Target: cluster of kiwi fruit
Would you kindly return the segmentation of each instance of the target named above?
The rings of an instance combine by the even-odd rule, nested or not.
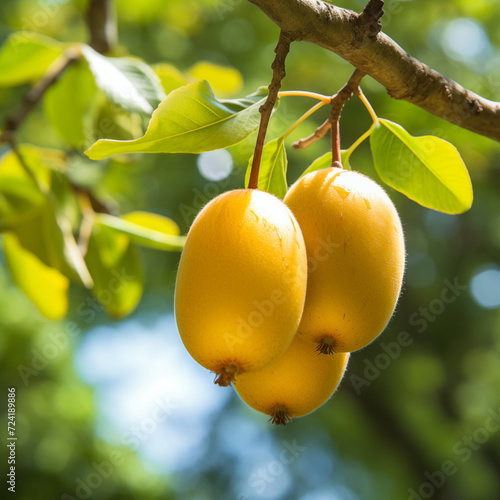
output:
[[[243,401],[256,410],[270,416],[273,423],[285,424],[293,418],[309,414],[327,401],[336,390],[345,372],[350,354],[369,344],[382,332],[393,313],[401,288],[405,264],[404,237],[400,219],[392,202],[384,190],[371,179],[358,172],[331,167],[302,176],[288,191],[283,201],[266,192],[250,189],[228,191],[209,202],[196,217],[189,231],[178,269],[175,294],[175,315],[181,338],[187,350],[198,363],[216,374],[216,383],[223,386],[232,384]]]

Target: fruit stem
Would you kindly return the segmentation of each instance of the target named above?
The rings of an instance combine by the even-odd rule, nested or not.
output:
[[[326,337],[322,339],[321,339],[317,346],[316,351],[318,351],[318,353],[323,354],[330,355],[336,353],[334,349],[334,344],[333,339]]]
[[[359,145],[370,136],[377,125],[379,121],[377,116],[374,110],[371,105],[367,99],[364,95],[360,88],[357,89],[357,94],[369,112],[373,122],[369,129],[352,144],[346,152],[344,164],[349,164],[349,159],[352,154]]]
[[[230,385],[234,381],[239,370],[237,366],[233,364],[227,366],[222,368],[219,373],[216,373],[217,377],[214,381],[214,383],[222,387],[226,387]]]
[[[314,106],[301,116],[289,129],[283,136],[283,140],[287,137],[304,121],[311,115],[319,109],[330,102],[330,97],[329,100],[325,102],[320,102]]]
[[[292,419],[288,414],[287,409],[283,406],[276,406],[273,414],[269,420],[270,421],[274,424],[279,425],[285,425],[290,422],[292,421]]]
[[[361,80],[365,74],[356,68],[349,80],[339,91],[336,95],[332,97],[332,110],[329,119],[332,129],[332,167],[336,167],[343,168],[341,160],[340,139],[340,131],[339,124],[341,113],[345,104],[353,95],[358,90]]]
[[[341,157],[340,132],[339,119],[332,124],[331,140],[332,144],[332,167],[343,168]]]
[[[325,136],[328,131],[332,128],[332,124],[339,122],[341,112],[345,104],[352,96],[358,87],[360,82],[364,75],[360,70],[356,69],[347,83],[340,89],[338,93],[330,97],[327,102],[332,103],[332,110],[329,118],[321,125],[316,129],[314,133],[307,137],[294,142],[291,146],[295,149],[305,149],[318,140]],[[340,137],[338,127],[334,127],[332,141],[333,163],[337,166],[341,167],[340,152]]]
[[[374,125],[376,125],[377,124],[379,120],[373,108],[364,94],[360,88],[358,86],[357,93],[357,94],[360,99],[363,103],[367,109],[373,121]]]
[[[269,93],[265,102],[260,108],[261,117],[252,164],[248,187],[251,189],[258,189],[258,181],[261,159],[267,130],[270,118],[278,97],[282,79],[286,76],[285,67],[285,60],[290,48],[292,37],[288,34],[281,31],[277,45],[275,49],[276,56],[272,64],[273,74],[271,82],[269,86]]]
[[[283,92],[279,92],[278,96],[280,97],[295,96],[308,97],[316,99],[321,101],[325,104],[327,104],[331,102],[331,96],[327,96],[320,94],[312,92],[304,91],[281,91]]]

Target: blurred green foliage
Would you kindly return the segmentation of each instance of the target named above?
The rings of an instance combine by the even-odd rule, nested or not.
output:
[[[0,212],[3,224],[18,227],[10,205],[2,204],[2,195],[30,185],[16,200],[15,214],[27,214],[45,207],[29,232],[10,243],[3,238],[0,274],[0,376],[3,399],[9,387],[17,387],[17,485],[19,498],[59,498],[64,494],[76,496],[77,481],[112,462],[113,472],[93,493],[92,498],[191,498],[195,499],[298,498],[317,500],[322,498],[411,499],[410,487],[423,498],[489,500],[500,497],[500,431],[484,431],[488,418],[500,412],[500,308],[484,308],[474,295],[473,280],[483,268],[498,269],[500,246],[500,150],[499,144],[456,127],[409,104],[391,99],[377,82],[366,77],[361,84],[378,115],[403,125],[413,135],[437,135],[455,144],[468,167],[474,187],[474,204],[464,215],[450,216],[427,210],[388,188],[400,213],[406,232],[408,263],[405,287],[394,318],[380,339],[352,357],[345,381],[331,402],[313,415],[297,420],[284,429],[266,429],[262,416],[244,408],[234,395],[214,418],[206,422],[210,432],[200,457],[175,473],[161,473],[148,466],[133,447],[111,443],[100,432],[96,393],[75,372],[74,352],[91,329],[104,324],[120,329],[105,311],[116,317],[136,309],[132,317],[146,326],[151,316],[170,313],[178,254],[141,247],[152,223],[122,218],[112,227],[103,223],[89,233],[91,253],[86,257],[88,270],[101,266],[107,274],[117,261],[142,270],[125,272],[138,278],[125,283],[131,291],[113,302],[101,294],[99,306],[88,289],[70,285],[68,303],[64,298],[46,315],[67,320],[45,320],[46,295],[29,296],[29,277],[12,274],[6,269],[10,259],[25,259],[15,241],[30,241],[44,257],[21,265],[47,284],[47,295],[66,289],[65,274],[73,274],[73,283],[87,279],[81,265],[70,256],[76,242],[72,231],[85,219],[85,204],[101,203],[114,214],[142,211],[157,213],[178,224],[158,231],[157,240],[166,244],[165,235],[185,234],[200,207],[222,191],[243,186],[246,167],[253,150],[255,135],[230,148],[234,163],[233,173],[221,182],[206,180],[197,167],[198,155],[160,154],[120,156],[94,163],[81,152],[98,138],[131,139],[143,134],[149,117],[147,112],[124,110],[90,83],[76,97],[92,104],[90,114],[75,106],[82,126],[74,128],[54,103],[71,103],[74,85],[89,77],[89,66],[82,61],[47,93],[45,102],[30,113],[17,134],[17,143],[45,148],[34,159],[27,155],[38,189],[5,149],[0,160]],[[137,56],[154,67],[166,94],[175,85],[207,77],[219,98],[237,98],[268,84],[278,29],[265,15],[245,0],[116,0],[119,44],[112,52],[116,57]],[[496,0],[386,1],[383,29],[409,53],[488,99],[500,101],[500,5]],[[0,3],[0,42],[17,30],[34,31],[63,42],[87,42],[86,0],[5,0]],[[250,422],[279,447],[283,441],[305,443],[306,451],[287,467],[292,481],[280,494],[253,488],[253,496],[240,493],[252,470],[245,469],[246,429]],[[293,44],[282,88],[332,94],[348,80],[353,68],[333,54],[310,44]],[[348,102],[341,119],[342,147],[347,149],[372,123],[358,99]],[[280,137],[311,104],[306,98],[283,99],[271,122],[268,139]],[[288,183],[292,183],[313,160],[329,150],[327,138],[302,151],[288,150]],[[18,109],[30,84],[0,89],[1,120]],[[349,160],[352,167],[378,180],[367,143],[362,145]],[[292,134],[291,141],[309,135],[326,118],[326,109],[311,117]],[[456,27],[471,33],[468,44],[478,50],[474,56],[454,34]],[[445,461],[452,460],[459,470],[438,486]],[[57,246],[43,231],[57,220],[61,245]],[[231,456],[224,444],[228,438],[241,443],[241,454]],[[361,11],[363,1],[347,0],[340,6]],[[214,64],[229,68],[219,83]],[[0,436],[5,437],[6,417],[2,413]],[[46,187],[57,185],[47,202]],[[7,161],[13,174],[5,181]],[[44,157],[44,167],[35,164]]]

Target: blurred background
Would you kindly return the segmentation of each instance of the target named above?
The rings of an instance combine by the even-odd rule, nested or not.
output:
[[[474,188],[474,204],[467,213],[454,217],[422,208],[393,190],[388,190],[399,211],[405,229],[408,257],[404,288],[394,317],[381,337],[351,358],[346,377],[334,397],[321,409],[282,428],[271,426],[266,417],[243,405],[232,388],[214,387],[212,375],[192,361],[180,342],[173,315],[173,293],[179,253],[140,249],[144,274],[144,296],[134,313],[119,322],[110,318],[87,290],[71,287],[68,318],[58,321],[46,321],[14,284],[0,252],[1,439],[5,439],[7,386],[17,388],[17,499],[87,498],[106,499],[356,500],[417,498],[490,500],[500,498],[500,144],[458,128],[407,103],[392,100],[378,83],[366,76],[361,85],[379,116],[401,123],[413,135],[435,134],[456,145],[469,169]],[[186,73],[202,60],[228,67],[228,76],[213,86],[218,97],[242,97],[269,83],[278,29],[262,12],[245,0],[116,0],[118,55],[133,54],[152,64],[162,63]],[[146,210],[173,218],[185,235],[199,208],[223,191],[244,186],[244,173],[255,142],[255,134],[229,151],[187,155],[152,154],[92,162],[76,151],[74,175],[120,211]],[[386,1],[383,29],[412,55],[486,98],[500,101],[500,3],[496,0]],[[0,4],[0,42],[15,30],[34,30],[64,42],[88,40],[84,0],[3,0]],[[282,88],[333,94],[348,80],[353,68],[335,55],[311,44],[295,43],[287,60],[287,75]],[[34,110],[19,131],[18,142],[64,149],[65,143],[48,122],[41,107]],[[342,147],[347,147],[370,126],[370,118],[361,103],[354,98],[345,108],[341,122]],[[273,117],[268,140],[281,134],[313,103],[303,98],[286,98]],[[304,151],[289,149],[289,183],[330,146],[327,137]],[[0,120],[18,108],[29,86],[0,89]],[[351,158],[351,167],[377,179],[367,143],[362,145]],[[294,131],[292,141],[308,135],[325,119],[327,110],[322,110]],[[129,116],[124,127],[138,137],[144,124]],[[363,1],[344,0],[340,6],[361,12]],[[6,467],[7,451],[2,441],[1,468]]]

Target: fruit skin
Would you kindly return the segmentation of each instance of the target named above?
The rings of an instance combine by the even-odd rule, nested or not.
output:
[[[329,356],[320,356],[315,350],[314,345],[297,334],[284,354],[272,363],[260,370],[246,373],[238,377],[233,385],[240,397],[252,408],[271,417],[273,422],[279,425],[287,423],[291,418],[303,416],[312,412],[326,402],[332,395],[338,386],[344,374],[349,357],[349,353],[340,353]]]
[[[400,293],[405,265],[405,250],[403,230],[396,209],[387,194],[377,183],[360,173],[336,168],[327,168],[307,175],[300,179],[291,187],[284,200],[296,217],[302,230],[308,254],[308,286],[305,305],[299,331],[305,338],[317,343],[319,352],[353,352],[369,344],[382,332],[392,315]]]
[[[175,311],[178,328],[184,345],[193,358],[204,367],[220,375],[217,383],[227,386],[235,374],[261,368],[281,355],[289,345],[297,329],[304,305],[307,279],[307,259],[304,241],[299,226],[288,207],[276,197],[263,191],[244,189],[226,192],[210,202],[197,216],[188,234],[178,270],[175,294]]]

